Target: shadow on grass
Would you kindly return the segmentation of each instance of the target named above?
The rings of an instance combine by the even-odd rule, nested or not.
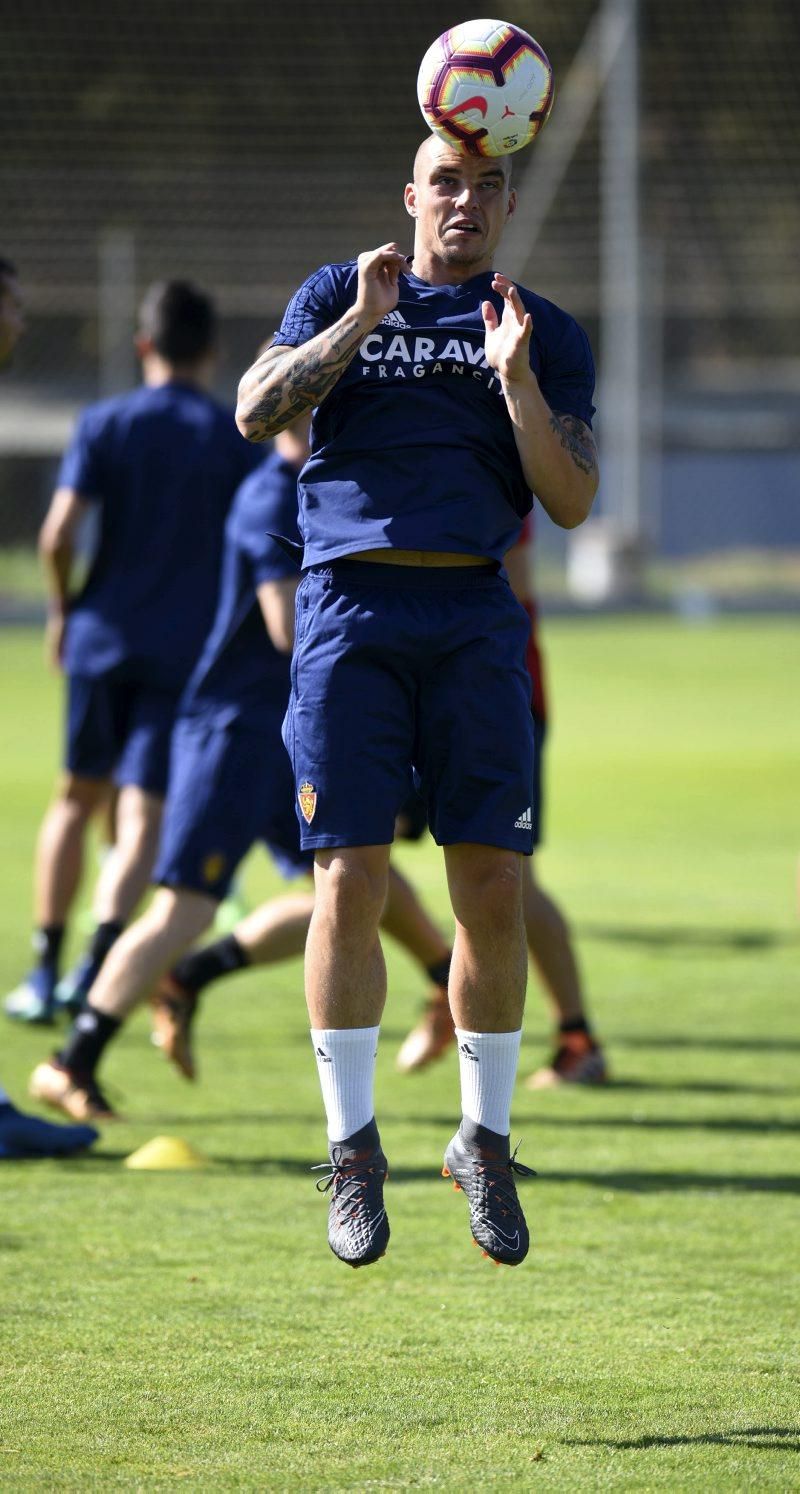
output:
[[[683,1131],[703,1130],[711,1132],[762,1135],[792,1135],[800,1132],[800,1121],[759,1119],[723,1118],[710,1118],[676,1119],[664,1117],[602,1116],[554,1116],[538,1115],[537,1122],[543,1125],[568,1128],[573,1127],[590,1129],[605,1128],[633,1128],[644,1131],[678,1130]]]
[[[633,926],[581,923],[578,930],[581,937],[655,948],[674,949],[682,951],[729,949],[736,952],[749,951],[758,952],[768,949],[800,946],[800,932],[760,928],[733,929],[720,927],[664,926]]]
[[[565,1446],[603,1446],[623,1450],[643,1450],[654,1447],[699,1446],[707,1445],[740,1446],[781,1450],[800,1451],[800,1427],[749,1427],[741,1429],[733,1429],[727,1432],[701,1434],[694,1436],[643,1436],[639,1438],[618,1440],[602,1438],[594,1439],[566,1439]]]
[[[703,1080],[648,1080],[628,1078],[617,1078],[612,1076],[611,1080],[603,1086],[592,1087],[592,1095],[611,1095],[623,1092],[637,1092],[721,1095],[749,1095],[765,1097],[775,1097],[796,1095],[797,1091],[794,1086],[751,1084],[725,1081]]]
[[[686,1171],[674,1172],[621,1170],[599,1173],[588,1171],[552,1171],[548,1169],[539,1172],[539,1181],[545,1183],[579,1183],[610,1191],[639,1193],[695,1191],[712,1192],[716,1191],[800,1195],[800,1174],[755,1175],[751,1174]]]
[[[655,1049],[707,1049],[712,1051],[777,1052],[800,1051],[800,1038],[776,1035],[731,1036],[715,1032],[704,1035],[700,1034],[650,1035],[619,1035],[607,1039],[610,1047],[617,1048]]]

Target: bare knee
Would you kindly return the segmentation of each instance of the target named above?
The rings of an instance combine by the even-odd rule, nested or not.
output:
[[[453,911],[459,923],[468,930],[488,929],[497,934],[520,927],[522,911],[522,857],[516,853],[490,847],[447,847],[447,868]]]
[[[158,887],[148,908],[132,927],[129,933],[136,929],[143,939],[167,938],[190,941],[203,933],[213,920],[217,906],[214,900],[202,894],[182,889]]]
[[[107,800],[109,793],[109,783],[105,780],[85,779],[67,772],[59,782],[54,803],[52,807],[66,819],[75,824],[87,825],[91,818]]]
[[[385,857],[373,853],[384,848],[365,847],[352,850],[318,853],[315,869],[316,902],[315,916],[330,922],[340,932],[374,934],[377,930],[387,895],[388,875],[388,849]]]
[[[163,808],[163,799],[133,786],[127,786],[120,790],[116,814],[116,833],[118,846],[134,853],[156,842],[159,834]]]

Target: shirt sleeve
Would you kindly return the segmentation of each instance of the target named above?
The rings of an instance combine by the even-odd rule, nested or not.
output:
[[[104,457],[103,426],[99,425],[94,411],[88,408],[79,418],[71,441],[62,459],[57,486],[73,489],[85,500],[99,502],[103,499]]]
[[[285,312],[279,329],[274,335],[273,342],[277,345],[297,347],[307,342],[337,321],[350,303],[342,293],[332,266],[324,266],[308,279],[295,294]]]
[[[247,551],[255,586],[265,582],[299,577],[299,563],[296,553],[299,539],[297,515],[297,483],[295,473],[279,464],[272,464],[268,458],[261,477],[260,492],[264,495],[264,482],[269,481],[269,499],[267,503],[260,502],[249,509],[245,533],[241,535],[241,542]]]
[[[570,317],[566,321],[564,333],[553,352],[548,350],[540,380],[541,393],[553,412],[573,415],[591,427],[595,407],[593,403],[595,380],[594,362],[588,338],[582,327]]]
[[[262,546],[257,557],[252,558],[254,579],[256,586],[269,581],[277,581],[295,578],[300,580],[300,570],[297,564],[275,538],[268,536],[266,545]]]

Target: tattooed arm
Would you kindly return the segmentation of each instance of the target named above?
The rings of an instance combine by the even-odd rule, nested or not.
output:
[[[515,285],[498,272],[492,286],[503,295],[505,305],[500,319],[490,302],[484,303],[487,359],[500,378],[525,478],[552,520],[561,527],[572,528],[583,522],[590,512],[599,479],[595,443],[589,426],[572,414],[553,414],[543,396],[529,362],[529,345],[532,326]]]
[[[251,441],[260,442],[274,436],[304,411],[317,406],[331,390],[355,355],[363,339],[398,302],[398,276],[406,260],[395,244],[388,244],[358,257],[358,283],[355,303],[337,322],[299,347],[271,346],[259,357],[240,382],[236,418],[238,429]]]

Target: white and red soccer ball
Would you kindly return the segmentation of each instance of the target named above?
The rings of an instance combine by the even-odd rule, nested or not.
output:
[[[417,80],[417,93],[422,113],[430,129],[458,150],[489,157],[513,153],[531,142],[548,118],[554,95],[553,72],[547,57],[540,45],[522,29],[501,20],[479,19],[455,26],[438,37],[423,57]]]

